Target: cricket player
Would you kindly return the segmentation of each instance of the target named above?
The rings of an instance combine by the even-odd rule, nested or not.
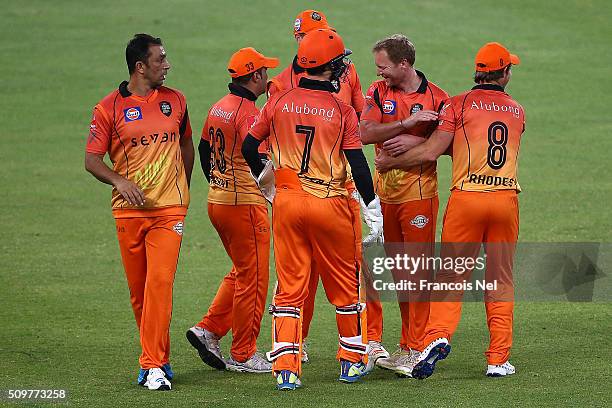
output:
[[[126,47],[126,59],[130,78],[101,100],[94,108],[86,147],[85,168],[101,182],[112,185],[112,211],[115,221],[121,254],[130,292],[130,299],[139,331],[142,350],[138,383],[152,390],[170,390],[173,373],[169,364],[170,344],[169,328],[172,311],[173,285],[189,200],[189,185],[194,157],[192,134],[185,97],[178,91],[163,85],[170,67],[162,40],[146,34],[136,34]],[[112,170],[102,160],[107,153],[113,165]]]
[[[363,144],[376,144],[377,157],[387,151],[391,154],[397,155],[427,138],[436,127],[439,110],[448,94],[426,78],[423,73],[415,69],[415,48],[411,41],[403,34],[395,34],[376,43],[373,52],[377,73],[383,79],[375,81],[369,88],[366,97],[366,107],[361,117],[361,136]],[[410,251],[423,252],[426,256],[432,252],[435,236],[438,202],[436,161],[408,168],[396,169],[383,173],[377,172],[375,181],[377,193],[380,197],[384,219],[384,239],[386,243],[420,243],[411,246]],[[424,332],[429,313],[428,301],[419,296],[407,301],[405,294],[398,297],[402,321],[402,328],[399,349],[388,358],[379,359],[376,364],[383,368],[390,369],[403,376],[409,376],[423,346]],[[417,280],[426,277],[428,271],[422,270],[411,278]],[[368,319],[373,313],[369,310]]]
[[[368,313],[372,312],[373,318],[368,318],[368,331],[369,347],[368,370],[372,369],[377,359],[389,357],[389,353],[384,348],[381,343],[382,329],[382,306],[380,302],[367,298]],[[360,81],[354,64],[350,61],[344,75],[338,79],[340,89],[334,96],[354,108],[359,119],[363,109],[365,101]],[[324,12],[316,10],[305,10],[297,15],[293,27],[293,34],[298,45],[307,33],[316,29],[329,29],[335,31],[329,24]],[[306,70],[298,64],[296,55],[291,64],[269,82],[268,93],[270,97],[279,91],[297,87],[300,79],[306,74]],[[313,271],[310,279],[308,296],[305,302],[302,317],[302,337],[304,341],[302,349],[302,362],[308,362],[307,345],[306,341],[313,316],[316,296],[319,280],[319,276]],[[350,196],[355,199],[351,202],[351,207],[355,212],[357,222],[355,226],[358,237],[356,242],[357,250],[361,253],[362,240],[361,235],[361,225],[359,197],[349,169],[346,188]],[[369,237],[367,242],[374,241],[379,237]]]
[[[278,66],[278,59],[266,57],[253,48],[241,48],[231,56],[227,68],[232,79],[229,85],[229,93],[211,107],[206,118],[199,147],[201,165],[205,176],[209,182],[208,205],[208,214],[233,264],[231,271],[225,276],[208,311],[201,321],[187,331],[187,338],[205,363],[215,368],[243,372],[262,373],[271,372],[271,365],[257,349],[256,343],[260,330],[262,316],[267,294],[269,274],[270,231],[266,201],[252,177],[240,150],[242,143],[259,112],[254,102],[266,91],[268,77],[267,70]],[[232,329],[231,355],[226,361],[222,356],[218,341]],[[268,159],[264,152],[263,159]]]
[[[329,301],[336,306],[336,316],[339,338],[337,357],[341,365],[339,381],[356,382],[365,371],[367,357],[367,341],[365,308],[360,299],[360,262],[356,248],[355,213],[351,209],[346,188],[347,162],[351,165],[356,186],[367,206],[370,217],[377,220],[374,233],[382,229],[382,214],[359,138],[358,122],[355,110],[332,95],[339,90],[337,81],[347,68],[344,58],[348,53],[340,36],[332,30],[320,29],[308,32],[298,47],[298,64],[307,70],[298,87],[278,92],[269,100],[243,143],[242,152],[265,196],[272,197],[274,246],[278,285],[270,311],[273,316],[273,348],[268,354],[279,390],[292,390],[299,386],[301,373],[302,311],[308,293],[311,270],[315,270],[321,278]],[[276,164],[276,171],[270,161],[264,165],[259,159],[258,148],[263,140],[269,140]]]
[[[512,269],[514,247],[518,237],[519,220],[517,193],[521,192],[517,179],[519,146],[525,127],[524,109],[504,91],[511,78],[513,65],[518,65],[520,60],[499,43],[488,43],[479,50],[475,58],[475,86],[471,90],[447,100],[440,114],[438,128],[427,141],[396,157],[382,154],[376,158],[378,171],[385,172],[393,168],[406,168],[434,162],[452,144],[453,160],[451,193],[444,218],[442,236],[443,250],[464,247],[471,253],[460,252],[462,256],[476,257],[483,242],[487,256],[486,281],[497,280],[501,288],[494,292],[485,291],[485,302],[490,338],[489,347],[485,354],[488,362],[486,376],[503,376],[514,374],[515,369],[509,361],[512,338],[513,312],[513,292]],[[436,362],[445,358],[451,350],[450,342],[461,317],[461,290],[456,301],[432,301],[424,342],[426,346],[412,372],[413,377],[426,378],[434,372]],[[442,271],[435,281],[456,281],[459,277],[455,272]],[[470,278],[461,275],[460,280]]]

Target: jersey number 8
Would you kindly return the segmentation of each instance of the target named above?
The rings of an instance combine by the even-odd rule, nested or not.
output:
[[[506,145],[508,141],[508,128],[506,124],[499,121],[491,123],[488,129],[488,141],[489,145],[487,155],[487,164],[493,169],[498,170],[502,168],[506,162],[507,152]]]

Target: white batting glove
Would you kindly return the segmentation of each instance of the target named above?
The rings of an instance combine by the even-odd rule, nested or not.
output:
[[[276,193],[275,185],[274,166],[271,160],[267,160],[265,164],[264,168],[258,177],[253,176],[258,186],[264,197],[268,202],[272,203]]]
[[[359,201],[363,218],[370,231],[368,235],[362,240],[362,245],[367,248],[377,243],[384,244],[383,229],[383,217],[379,198],[375,195],[375,199],[371,201],[369,205],[366,206],[362,198],[356,190],[353,194],[353,198]]]

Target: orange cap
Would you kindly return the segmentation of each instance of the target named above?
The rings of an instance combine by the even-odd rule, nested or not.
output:
[[[294,35],[299,34],[305,34],[312,30],[319,29],[329,29],[334,30],[328,24],[326,16],[322,12],[315,10],[305,10],[300,13],[297,16],[294,23]]]
[[[263,67],[270,68],[276,68],[279,64],[279,59],[266,57],[250,46],[246,48],[243,48],[234,53],[229,60],[227,68],[232,78],[240,77],[251,73]]]
[[[520,60],[518,56],[510,53],[504,46],[496,42],[492,42],[484,45],[477,53],[475,59],[475,70],[479,72],[487,72],[496,71],[504,68],[510,64],[516,65],[520,64]]]
[[[329,29],[317,29],[306,34],[298,46],[297,60],[298,65],[303,68],[314,68],[325,64],[340,56],[346,56],[352,53],[350,50],[345,49],[343,41],[339,34]]]

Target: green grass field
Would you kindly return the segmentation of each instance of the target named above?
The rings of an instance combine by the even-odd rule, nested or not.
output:
[[[294,16],[304,8],[321,8],[350,48],[364,87],[376,78],[370,48],[377,39],[401,31],[414,41],[417,51],[416,66],[452,95],[469,88],[474,52],[487,41],[500,41],[522,57],[508,90],[526,108],[527,128],[521,148],[521,242],[612,241],[611,183],[612,119],[608,105],[612,91],[611,73],[612,3],[604,0],[483,2],[473,1],[421,1],[247,2],[151,1],[147,2],[3,1],[0,16],[0,52],[2,56],[0,150],[2,196],[0,272],[0,389],[61,388],[69,390],[71,406],[298,406],[611,406],[612,387],[610,380],[612,303],[517,303],[513,357],[518,373],[509,379],[493,380],[483,377],[487,339],[483,304],[467,304],[453,345],[454,352],[427,381],[402,380],[378,369],[359,384],[349,386],[337,383],[336,341],[334,313],[321,294],[311,332],[311,363],[304,368],[304,388],[294,393],[276,393],[271,377],[217,372],[203,364],[184,338],[184,331],[202,317],[230,263],[206,215],[206,185],[197,164],[194,173],[191,205],[175,287],[172,335],[175,376],[172,393],[149,393],[134,385],[139,347],[110,210],[110,188],[94,180],[83,168],[84,146],[93,105],[127,77],[124,58],[125,44],[135,32],[150,32],[163,38],[173,67],[166,84],[181,89],[187,97],[196,139],[208,107],[227,91],[226,63],[233,50],[251,45],[288,63],[296,51],[291,32]],[[400,323],[397,306],[386,302],[384,343],[392,349],[397,341]],[[439,164],[441,212],[448,195],[450,161],[445,157]],[[270,318],[265,314],[259,344],[264,352],[270,346]]]

